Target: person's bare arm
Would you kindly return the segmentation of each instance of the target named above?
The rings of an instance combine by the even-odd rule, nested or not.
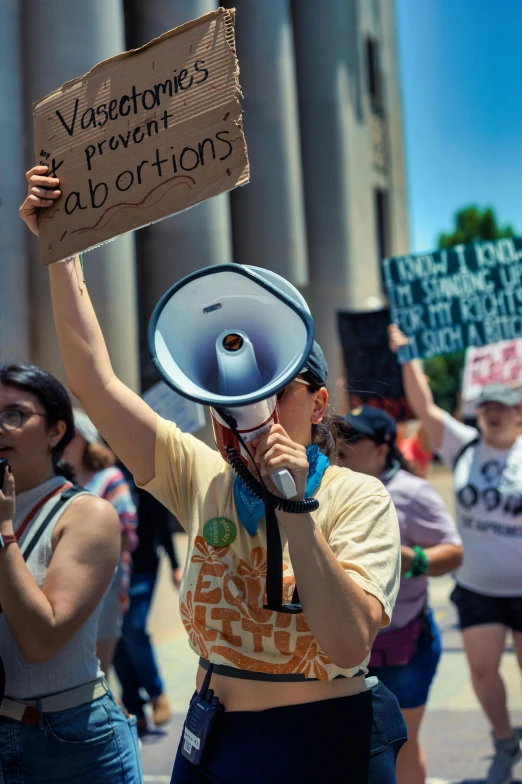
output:
[[[333,663],[342,668],[357,667],[366,657],[382,624],[383,608],[378,599],[361,588],[345,570],[309,514],[289,514],[278,510],[277,517],[287,533],[290,556],[306,620],[314,636]],[[290,471],[296,484],[298,500],[304,497],[306,481],[309,466],[305,447],[293,442],[280,424],[272,426],[271,432],[251,442],[255,449],[255,460],[270,489],[272,485],[269,478],[274,471],[284,467]]]
[[[413,412],[423,425],[428,436],[430,449],[435,452],[441,446],[443,437],[445,412],[435,404],[428,380],[423,371],[420,361],[416,359],[401,365],[402,377],[407,399]],[[390,349],[395,353],[402,347],[408,344],[408,339],[397,325],[393,324],[388,328]]]
[[[441,576],[449,573],[455,570],[461,565],[463,557],[463,546],[449,543],[443,543],[425,549],[429,565],[428,576],[435,577]],[[403,575],[410,570],[413,562],[414,554],[414,549],[404,545],[401,548],[401,574]]]
[[[68,507],[59,523],[60,534],[42,589],[37,585],[29,570],[17,545],[13,543],[0,552],[0,601],[7,624],[27,663],[41,663],[55,656],[82,627],[100,602],[114,574],[120,551],[120,529],[118,516],[111,504],[93,496],[81,496]],[[10,474],[4,486],[4,494],[0,492],[0,509],[7,496],[14,499],[14,480]],[[12,514],[0,516],[0,533],[13,534]]]
[[[86,412],[113,450],[143,486],[155,476],[154,458],[157,417],[150,407],[137,395],[123,384],[114,374],[104,339],[84,281],[79,256],[50,265],[49,270],[54,317],[60,347],[70,389],[80,401]],[[38,234],[38,211],[50,207],[60,195],[58,179],[45,176],[47,167],[36,166],[27,173],[28,196],[18,212],[34,234]]]
[[[337,559],[310,515],[294,515],[278,512],[278,519],[283,524],[288,537],[290,556],[299,590],[299,595],[307,621],[314,636],[333,663],[344,669],[356,667],[365,660],[382,624],[383,608],[378,599],[367,592],[352,579]]]

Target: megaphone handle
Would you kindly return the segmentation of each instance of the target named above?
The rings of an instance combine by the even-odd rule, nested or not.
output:
[[[297,489],[293,478],[288,469],[281,469],[270,475],[272,480],[283,497],[287,499],[294,498],[297,494]]]

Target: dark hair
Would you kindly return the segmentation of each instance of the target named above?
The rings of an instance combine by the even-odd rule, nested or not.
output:
[[[331,464],[335,461],[337,453],[337,431],[333,419],[332,408],[328,405],[320,423],[312,425],[312,443],[318,445],[320,450],[327,456]],[[312,395],[324,386],[313,374],[306,372],[299,375],[309,383],[308,389]]]
[[[338,438],[348,443],[356,441],[359,436],[345,419],[345,418],[335,413],[332,419]],[[412,468],[400,450],[396,442],[393,442],[389,447],[386,458],[385,470],[390,469],[394,464],[399,463],[400,468],[410,473],[414,473]]]
[[[405,458],[397,444],[398,443],[393,443],[390,447],[387,455],[386,470],[392,467],[394,463],[399,463],[401,469],[413,474],[415,473],[409,461]]]
[[[52,450],[53,467],[56,474],[61,475],[73,482],[75,481],[74,471],[70,465],[62,459],[62,454],[65,448],[72,440],[75,434],[74,422],[71,401],[65,388],[53,375],[34,365],[20,361],[14,361],[7,364],[0,365],[0,384],[20,389],[34,395],[38,400],[44,409],[48,425],[52,427],[60,421],[64,421],[66,425],[66,432],[60,441]]]

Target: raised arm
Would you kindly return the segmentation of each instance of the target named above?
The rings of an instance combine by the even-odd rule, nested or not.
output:
[[[155,470],[154,464],[156,423],[156,415],[146,403],[115,376],[103,336],[84,281],[79,256],[49,266],[51,292],[56,330],[70,390],[80,401],[86,412],[113,450],[133,474],[139,484],[144,485],[154,478]],[[47,166],[36,166],[27,173],[28,196],[18,211],[33,233],[38,234],[38,212],[52,205],[60,195],[59,180],[46,176]]]
[[[412,361],[402,364],[402,377],[407,399],[413,412],[423,425],[428,435],[430,448],[435,451],[441,447],[443,437],[445,412],[435,404],[428,380],[423,371],[420,361],[416,359]],[[408,345],[408,339],[402,332],[397,325],[393,324],[388,328],[390,349],[395,353],[403,346]]]

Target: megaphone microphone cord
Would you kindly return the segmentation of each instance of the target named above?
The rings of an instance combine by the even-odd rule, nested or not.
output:
[[[316,511],[319,507],[319,502],[314,498],[308,498],[301,501],[293,501],[276,496],[269,491],[264,482],[258,467],[247,444],[238,430],[236,419],[223,409],[216,409],[221,417],[231,429],[251,459],[260,480],[254,477],[244,463],[238,451],[232,447],[226,447],[227,460],[233,469],[251,492],[265,504],[265,512],[267,539],[267,572],[266,589],[267,601],[263,608],[278,612],[293,614],[301,613],[302,609],[296,584],[291,603],[283,603],[283,551],[280,532],[276,514],[276,508],[291,514],[304,514]]]
[[[238,451],[232,447],[226,447],[226,452],[228,461],[231,466],[251,492],[259,499],[266,502],[267,495],[270,503],[275,510],[279,509],[287,513],[294,514],[304,514],[316,511],[319,507],[319,502],[314,498],[308,498],[301,501],[294,501],[276,496],[269,491],[262,479],[259,473],[260,479],[256,479],[245,465]],[[258,473],[260,472],[257,466],[252,459]],[[247,449],[248,453],[252,457],[251,452]]]

